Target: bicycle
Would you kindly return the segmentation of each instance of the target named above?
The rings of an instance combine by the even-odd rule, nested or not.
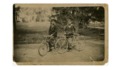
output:
[[[57,37],[57,38],[54,42],[54,49],[60,54],[64,53],[68,51],[69,41],[64,37],[66,36],[59,36],[61,37]],[[38,47],[38,52],[40,56],[45,56],[49,51],[49,46],[48,42],[49,42],[51,38],[52,40],[52,36],[48,35],[43,37],[45,38],[44,39],[41,43],[39,49]],[[75,37],[74,39],[76,39]],[[72,48],[74,48],[73,46]]]
[[[75,49],[73,50],[81,51],[80,44],[79,39],[76,39],[80,36],[77,34],[73,34],[73,37],[65,38],[64,39],[64,43],[63,44],[65,45],[58,47],[61,49],[57,52],[60,53],[61,54],[62,53],[66,53],[64,52],[69,51],[69,47],[71,50]],[[70,38],[72,41],[70,43]],[[79,43],[79,46],[76,45],[78,45]],[[65,46],[66,44],[66,48]]]

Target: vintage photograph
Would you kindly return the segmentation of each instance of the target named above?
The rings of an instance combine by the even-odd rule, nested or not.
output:
[[[13,61],[17,63],[17,64],[40,65],[82,65],[86,64],[93,65],[101,65],[105,64],[108,60],[108,6],[105,4],[14,4],[13,7],[13,36]]]

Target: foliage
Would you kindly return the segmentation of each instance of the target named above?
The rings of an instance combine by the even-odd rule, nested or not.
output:
[[[102,7],[53,7],[53,10],[54,14],[53,14],[56,19],[57,17],[57,20],[58,24],[63,25],[63,26],[67,24],[67,20],[69,19],[72,20],[73,24],[77,25],[75,26],[80,26],[77,28],[80,28],[86,26],[88,23],[89,25],[89,20],[96,21],[94,20],[100,21],[104,21],[104,8]]]

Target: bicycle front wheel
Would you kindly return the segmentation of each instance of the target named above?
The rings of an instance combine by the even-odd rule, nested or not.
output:
[[[39,55],[41,56],[45,56],[49,50],[49,47],[46,45],[42,45],[44,44],[40,45],[39,49],[38,50]]]

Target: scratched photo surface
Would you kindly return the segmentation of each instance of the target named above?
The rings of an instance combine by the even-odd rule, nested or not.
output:
[[[107,50],[105,45],[106,41],[106,33],[108,32],[105,32],[107,26],[105,26],[107,23],[106,10],[106,6],[105,8],[104,4],[100,5],[73,5],[72,4],[68,5],[61,5],[57,4],[57,5],[31,4],[14,4],[13,7],[13,17],[14,37],[13,42],[14,40],[13,53],[13,60],[18,63],[25,64],[55,64],[53,65],[60,64],[99,64],[99,63],[103,65],[107,58],[107,54],[106,56]]]

